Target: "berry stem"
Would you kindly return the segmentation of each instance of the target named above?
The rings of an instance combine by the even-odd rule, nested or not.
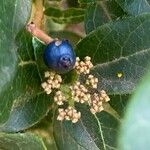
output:
[[[36,37],[42,41],[46,44],[47,44],[51,43],[54,39],[49,36],[35,25],[32,21],[31,23],[30,23],[26,26],[26,30],[32,34],[32,35]]]
[[[69,90],[69,97],[68,102],[69,106],[74,107],[74,103],[75,105],[74,100],[72,97],[72,93],[71,95],[72,90],[70,88]]]
[[[74,107],[74,103],[75,104],[73,99],[71,97],[68,101],[69,106]]]
[[[71,91],[72,92],[69,87],[68,85],[61,85],[60,89],[63,93],[64,95],[67,99],[69,106],[75,107],[74,106],[74,99],[72,97]]]

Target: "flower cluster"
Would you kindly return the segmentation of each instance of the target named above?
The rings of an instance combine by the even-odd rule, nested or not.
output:
[[[96,114],[94,113],[101,112],[103,109],[104,111],[103,104],[104,102],[108,102],[110,99],[109,97],[104,90],[100,91],[100,93],[97,93],[91,94],[88,88],[87,88],[83,85],[80,84],[80,82],[76,82],[74,86],[71,87],[72,99],[75,99],[73,100],[80,103],[84,103],[87,102],[89,104],[91,113]],[[89,85],[91,85],[93,89],[97,88],[98,79],[93,76],[94,75],[89,75],[87,81],[86,79],[86,84]]]
[[[67,109],[59,108],[58,110],[59,114],[57,118],[57,120],[60,120],[61,121],[65,119],[66,120],[70,120],[74,123],[75,123],[80,119],[81,115],[81,113],[80,112],[76,112],[78,111],[72,107],[69,106]]]
[[[53,72],[47,72],[49,71],[45,72],[45,78],[47,78],[47,81],[42,83],[41,85],[44,90],[47,94],[50,94],[52,91],[52,89],[59,89],[60,87],[60,83],[61,85],[62,80],[61,76]]]
[[[66,102],[66,99],[62,92],[61,91],[57,91],[54,97],[54,101],[58,104],[56,105],[63,105],[64,103],[65,100]]]
[[[106,102],[110,101],[110,99],[106,92],[107,91],[102,90],[101,92],[100,90],[100,100],[104,101],[102,102]]]
[[[79,83],[81,82],[76,82],[75,85],[70,87],[72,91],[71,93],[72,95],[72,99],[74,99],[74,101],[82,103],[87,102],[88,102],[90,98],[90,94],[88,93],[88,89],[84,86]]]
[[[102,105],[102,101],[100,100],[100,96],[96,93],[94,93],[92,97],[91,101],[89,101],[89,105],[92,107],[90,109],[91,113],[95,114],[96,112],[100,112],[104,109]]]
[[[87,55],[84,59],[84,61],[80,61],[80,58],[78,57],[76,58],[75,69],[79,75],[80,74],[82,73],[85,74],[89,74],[90,70],[93,66],[93,64],[91,62],[91,58],[88,56]]]
[[[86,79],[86,83],[88,86],[92,86],[92,88],[96,89],[97,88],[98,78],[94,77],[93,75],[89,75],[87,81]]]
[[[98,80],[94,75],[90,74],[90,69],[94,66],[91,62],[91,58],[87,56],[84,59],[84,61],[80,61],[80,60],[77,56],[75,67],[74,69],[76,70],[77,74],[88,74],[84,77],[86,78],[82,83],[82,84],[78,81],[77,81],[72,85],[67,87],[67,91],[62,88],[66,88],[66,86],[61,85],[62,81],[62,80],[61,76],[53,72],[45,72],[45,74],[46,82],[43,82],[42,85],[43,88],[46,93],[49,94],[52,92],[52,89],[57,89],[54,96],[54,102],[59,106],[64,104],[64,102],[68,102],[65,104],[68,104],[68,108],[64,109],[65,108],[59,108],[58,111],[58,115],[57,120],[63,121],[64,120],[70,120],[74,123],[75,123],[80,119],[81,115],[81,113],[77,111],[74,107],[74,103],[77,102],[82,104],[85,103],[89,105],[91,113],[94,114],[100,112],[104,110],[103,103],[107,103],[110,99],[106,92],[103,89],[99,92],[97,92],[97,88]]]
[[[99,94],[95,93],[93,94],[91,100],[90,99],[89,104],[91,108],[90,109],[91,113],[96,114],[94,113],[100,112],[105,109],[103,107],[103,102],[108,102],[110,99],[104,90],[102,90],[102,92],[101,90]]]

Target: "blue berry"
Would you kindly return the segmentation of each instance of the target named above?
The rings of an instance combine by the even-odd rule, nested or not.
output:
[[[76,58],[75,53],[71,45],[68,41],[69,40],[65,40],[59,41],[60,40],[56,40],[48,44],[44,52],[44,61],[47,66],[51,69],[59,73],[65,73],[73,69],[73,68],[75,64]]]

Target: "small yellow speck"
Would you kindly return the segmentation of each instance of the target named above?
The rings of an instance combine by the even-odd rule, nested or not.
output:
[[[119,72],[117,74],[118,79],[119,77],[120,79],[123,75],[123,73]]]

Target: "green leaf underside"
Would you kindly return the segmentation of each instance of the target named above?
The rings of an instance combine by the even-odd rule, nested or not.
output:
[[[150,1],[148,0],[116,0],[116,1],[120,6],[127,14],[136,16],[137,15],[145,13],[149,13],[150,11]]]
[[[117,18],[122,16],[125,15],[125,14],[121,8],[115,1],[116,0],[113,0],[109,1],[102,1],[95,3],[91,3],[86,10],[84,24],[85,22],[85,29],[86,33],[89,33],[94,30],[99,26],[104,24],[110,21],[117,19]]]
[[[51,18],[56,22],[61,24],[62,22],[62,24],[65,23],[78,23],[83,21],[84,19],[85,10],[84,9],[76,8],[70,8],[66,10],[62,10],[52,7],[47,8],[44,12],[45,14],[45,15],[49,16]]]
[[[0,39],[0,48],[1,53],[0,60],[0,78],[2,79],[0,82],[0,130],[6,132],[16,132],[30,127],[42,119],[48,111],[48,108],[50,104],[50,97],[45,95],[41,86],[41,80],[37,65],[35,61],[34,51],[33,50],[31,40],[31,35],[27,34],[23,29],[30,14],[31,6],[32,2],[28,0],[20,1],[16,1],[9,2],[5,1],[0,2],[0,10],[3,15],[0,20],[0,31],[1,35],[5,35]],[[10,26],[13,24],[13,27]]]
[[[126,18],[112,23],[106,24],[98,28],[89,34],[89,35],[79,42],[76,48],[77,56],[82,58],[88,55],[92,57],[92,62],[96,65],[93,69],[91,73],[95,74],[95,76],[99,78],[99,82],[98,87],[99,90],[104,89],[110,94],[126,94],[130,93],[134,90],[137,83],[140,79],[145,71],[146,71],[146,67],[149,62],[150,48],[149,36],[150,32],[150,14],[144,14],[139,16],[135,17]],[[120,77],[117,75],[121,73],[123,75]]]
[[[67,149],[75,150],[79,149],[86,150],[99,150],[101,149],[106,150],[115,149],[116,145],[115,141],[118,127],[118,121],[110,115],[108,113],[104,112],[99,113],[95,116],[90,113],[88,108],[84,105],[80,105],[78,108],[82,115],[81,119],[78,123],[72,124],[72,123],[68,121],[60,122],[56,120],[54,122],[54,135],[56,142],[57,145],[60,150]]]
[[[30,149],[35,150],[44,150],[46,149],[42,140],[36,136],[32,134],[27,133],[23,134],[20,133],[16,134],[10,134],[0,133],[0,149],[7,150],[11,149],[12,150],[32,150]]]
[[[139,86],[134,95],[133,95],[127,108],[127,112],[123,121],[121,130],[120,135],[118,139],[119,143],[119,149],[124,150],[130,149],[133,150],[142,150],[140,149],[149,150],[150,148],[150,123],[149,125],[150,119],[150,95],[150,72],[148,72],[148,74],[144,77],[142,82]]]

